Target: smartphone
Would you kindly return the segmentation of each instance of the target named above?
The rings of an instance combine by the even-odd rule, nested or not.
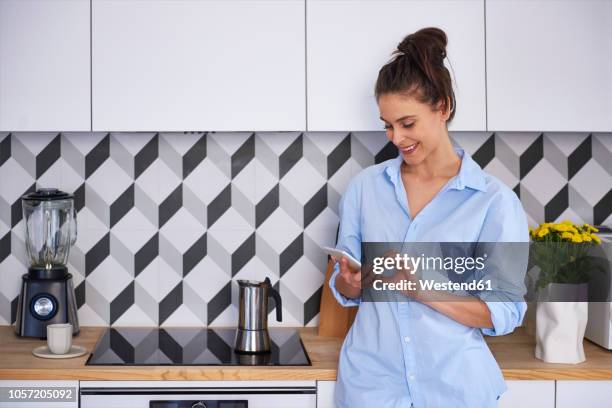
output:
[[[361,263],[346,252],[335,248],[329,247],[322,247],[323,250],[328,254],[336,258],[337,261],[340,261],[342,257],[346,257],[350,266],[356,269],[361,269]]]

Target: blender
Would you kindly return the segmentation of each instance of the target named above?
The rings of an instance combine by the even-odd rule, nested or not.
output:
[[[51,188],[44,188],[22,196],[23,217],[25,224],[25,241],[27,255],[31,265],[27,273],[22,276],[22,285],[17,310],[15,332],[20,336],[46,338],[46,328],[48,324],[65,323],[72,324],[74,334],[79,332],[76,301],[72,277],[66,266],[70,247],[75,243],[77,235],[76,214],[73,195]]]

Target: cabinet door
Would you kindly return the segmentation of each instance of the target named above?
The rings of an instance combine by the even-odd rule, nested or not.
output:
[[[576,407],[585,408],[606,408],[611,406],[610,397],[612,394],[612,381],[557,381],[557,403],[556,408],[572,408]]]
[[[260,0],[246,1],[224,0],[92,0],[93,130],[120,131],[148,130],[169,131],[192,130],[305,130],[305,53],[304,0]]]
[[[9,131],[90,131],[90,117],[90,0],[0,0],[0,130]]]
[[[508,389],[502,396],[499,401],[499,408],[513,408],[517,407],[526,408],[555,408],[555,381],[535,381],[529,380],[527,381],[506,381]]]
[[[561,1],[537,0],[486,0],[486,21],[488,128],[497,131],[612,131],[612,23],[612,1],[573,0]]]
[[[335,408],[334,395],[336,381],[317,381],[317,408]]]
[[[485,130],[484,4],[482,0],[399,1],[385,0],[307,0],[307,77],[308,129],[314,131],[367,130],[383,130],[374,96],[374,87],[379,69],[390,59],[390,55],[405,36],[425,27],[436,26],[444,30],[449,38],[448,52],[457,100],[457,111],[449,130]]]

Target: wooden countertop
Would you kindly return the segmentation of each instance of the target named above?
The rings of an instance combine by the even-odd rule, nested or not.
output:
[[[0,325],[0,379],[15,379],[98,380],[335,380],[338,356],[342,341],[338,338],[317,336],[317,327],[307,328],[299,328],[301,337],[313,366],[134,366],[84,366],[89,354],[78,358],[56,360],[36,358],[31,352],[34,348],[45,344],[44,340],[20,338],[14,334],[13,327]],[[79,335],[73,338],[73,344],[85,347],[90,353],[106,327],[82,327]]]
[[[79,358],[59,360],[48,360],[34,357],[30,351],[45,343],[41,340],[18,338],[10,326],[0,326],[0,380],[42,379],[65,380],[335,380],[339,352],[342,342],[339,338],[318,336],[316,328],[299,328],[304,345],[312,362],[312,366],[286,366],[282,367],[260,366],[156,366],[152,367],[104,366],[85,366],[88,355]],[[585,344],[586,362],[574,365],[544,363],[534,358],[534,339],[520,327],[513,334],[499,337],[486,337],[488,343],[507,380],[612,380],[612,353],[586,340]],[[83,346],[91,351],[105,327],[83,327],[79,335],[74,338],[74,344]]]

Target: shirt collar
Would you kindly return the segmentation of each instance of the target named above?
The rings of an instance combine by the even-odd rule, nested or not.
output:
[[[454,147],[455,152],[461,157],[461,164],[459,172],[452,180],[449,187],[454,189],[461,190],[466,187],[485,192],[486,188],[485,172],[482,169],[472,158],[469,154],[459,147]],[[403,158],[400,153],[396,158],[388,161],[384,171],[395,185],[400,179],[400,168]]]

